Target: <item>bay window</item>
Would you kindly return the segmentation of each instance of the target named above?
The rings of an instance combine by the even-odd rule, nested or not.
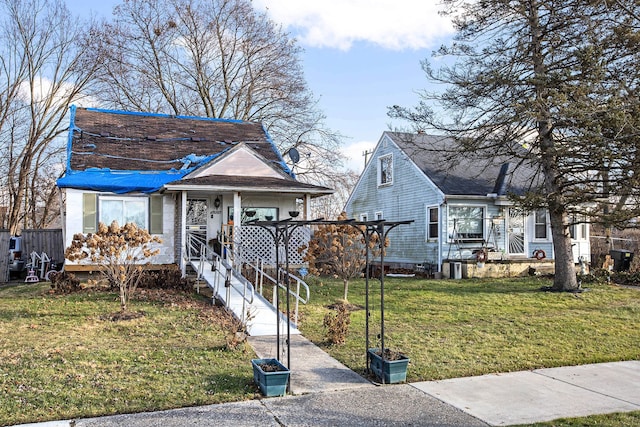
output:
[[[448,217],[447,228],[449,239],[453,240],[463,241],[467,240],[469,241],[484,240],[484,208],[479,206],[449,206],[448,211]]]

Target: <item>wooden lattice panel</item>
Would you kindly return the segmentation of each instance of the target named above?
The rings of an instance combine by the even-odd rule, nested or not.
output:
[[[272,234],[263,227],[243,225],[240,230],[240,242],[242,246],[251,250],[254,254],[263,258],[269,263],[275,264],[276,256],[275,252],[276,248]],[[302,259],[303,255],[299,253],[299,248],[304,245],[308,245],[310,237],[310,229],[307,227],[297,227],[292,232],[289,241],[289,263],[296,265],[305,264]],[[280,250],[278,256],[281,263],[285,262],[285,250],[284,245],[281,241],[279,246]]]

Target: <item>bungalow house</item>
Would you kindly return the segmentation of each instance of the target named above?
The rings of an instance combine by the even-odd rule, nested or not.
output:
[[[311,198],[331,194],[334,190],[297,181],[262,124],[242,121],[81,108],[71,106],[66,171],[56,184],[66,192],[66,214],[64,220],[65,247],[69,247],[74,234],[96,232],[98,222],[109,224],[116,219],[120,224],[134,222],[162,239],[160,252],[152,261],[154,265],[183,264],[186,250],[185,243],[193,238],[203,243],[214,245],[232,241],[259,249],[261,245],[271,248],[274,242],[255,227],[242,227],[247,219],[277,220],[292,217],[307,218]],[[92,266],[67,262],[65,268],[70,271],[91,270]]]
[[[425,269],[448,276],[520,275],[532,268],[548,270],[553,267],[554,253],[547,210],[526,212],[514,206],[507,194],[521,194],[535,178],[534,170],[524,167],[515,168],[509,162],[494,158],[489,160],[460,155],[451,150],[451,139],[440,136],[391,132],[384,132],[348,200],[345,209],[349,217],[365,220],[414,220],[413,224],[393,230],[389,237],[393,242],[385,257],[390,266]],[[589,259],[589,227],[584,223],[571,227],[575,262]]]

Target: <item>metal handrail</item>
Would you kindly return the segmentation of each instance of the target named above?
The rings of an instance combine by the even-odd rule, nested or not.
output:
[[[215,283],[211,286],[214,293],[219,295],[219,282],[221,273],[220,264],[227,272],[227,277],[225,277],[225,286],[227,283],[227,278],[230,286],[243,296],[243,317],[245,314],[245,302],[252,304],[254,300],[255,290],[253,286],[250,282],[234,269],[232,265],[225,260],[218,254],[206,245],[205,243],[191,235],[187,234],[186,251],[187,257],[190,262],[199,262],[198,275],[198,279],[202,278],[206,267],[206,263],[216,264],[216,268]],[[238,289],[238,287],[234,286],[231,277],[235,277],[242,285],[242,289]],[[188,254],[196,253],[199,255],[193,258]],[[230,300],[227,295],[227,302]],[[197,243],[200,245],[198,249]]]
[[[237,242],[231,243],[222,243],[224,257],[214,251],[199,237],[187,233],[187,241],[183,250],[184,257],[188,262],[199,263],[198,274],[198,280],[203,279],[203,273],[207,267],[206,263],[210,262],[216,266],[217,273],[213,284],[208,284],[212,289],[215,295],[219,295],[220,283],[222,279],[243,296],[242,319],[246,314],[246,308],[245,303],[253,304],[256,286],[262,296],[265,282],[272,283],[274,299],[272,305],[277,306],[277,288],[287,290],[286,281],[288,277],[290,283],[288,292],[295,300],[294,316],[293,323],[297,326],[299,315],[299,303],[307,304],[310,298],[310,290],[308,285],[300,278],[281,268],[277,268],[279,278],[275,278],[267,272],[265,267],[276,268],[270,262],[253,251]],[[255,270],[255,287],[241,272],[242,266],[246,266]],[[235,279],[242,284],[242,289],[234,286],[231,277]],[[228,290],[226,301],[229,301]],[[194,258],[190,254],[198,254]]]
[[[255,270],[256,274],[256,284],[259,284],[259,293],[263,296],[263,288],[264,280],[266,279],[273,284],[274,306],[278,303],[275,299],[276,291],[275,293],[276,286],[286,291],[287,290],[286,281],[287,275],[289,279],[295,283],[295,291],[289,285],[289,294],[295,299],[294,320],[294,324],[298,325],[299,309],[299,303],[307,304],[310,298],[310,290],[308,285],[300,278],[281,268],[277,268],[278,273],[281,277],[275,278],[266,272],[264,267],[267,265],[276,268],[271,264],[265,258],[258,255],[250,249],[237,242],[233,242],[233,247],[229,244],[224,244],[225,252],[234,265],[243,264]],[[300,296],[301,288],[304,290],[306,297]]]

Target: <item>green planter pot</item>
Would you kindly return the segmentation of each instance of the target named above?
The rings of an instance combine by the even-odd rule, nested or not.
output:
[[[289,377],[290,371],[276,359],[272,358],[266,359],[254,359],[251,361],[253,368],[254,382],[260,387],[262,394],[268,397],[275,396],[281,396],[285,395]],[[270,372],[264,371],[260,366],[265,364],[277,366],[277,371]]]
[[[368,349],[370,360],[370,366],[375,375],[386,384],[398,383],[406,381],[407,367],[410,359],[402,354],[398,360],[386,360],[376,353],[380,350],[376,348]]]

